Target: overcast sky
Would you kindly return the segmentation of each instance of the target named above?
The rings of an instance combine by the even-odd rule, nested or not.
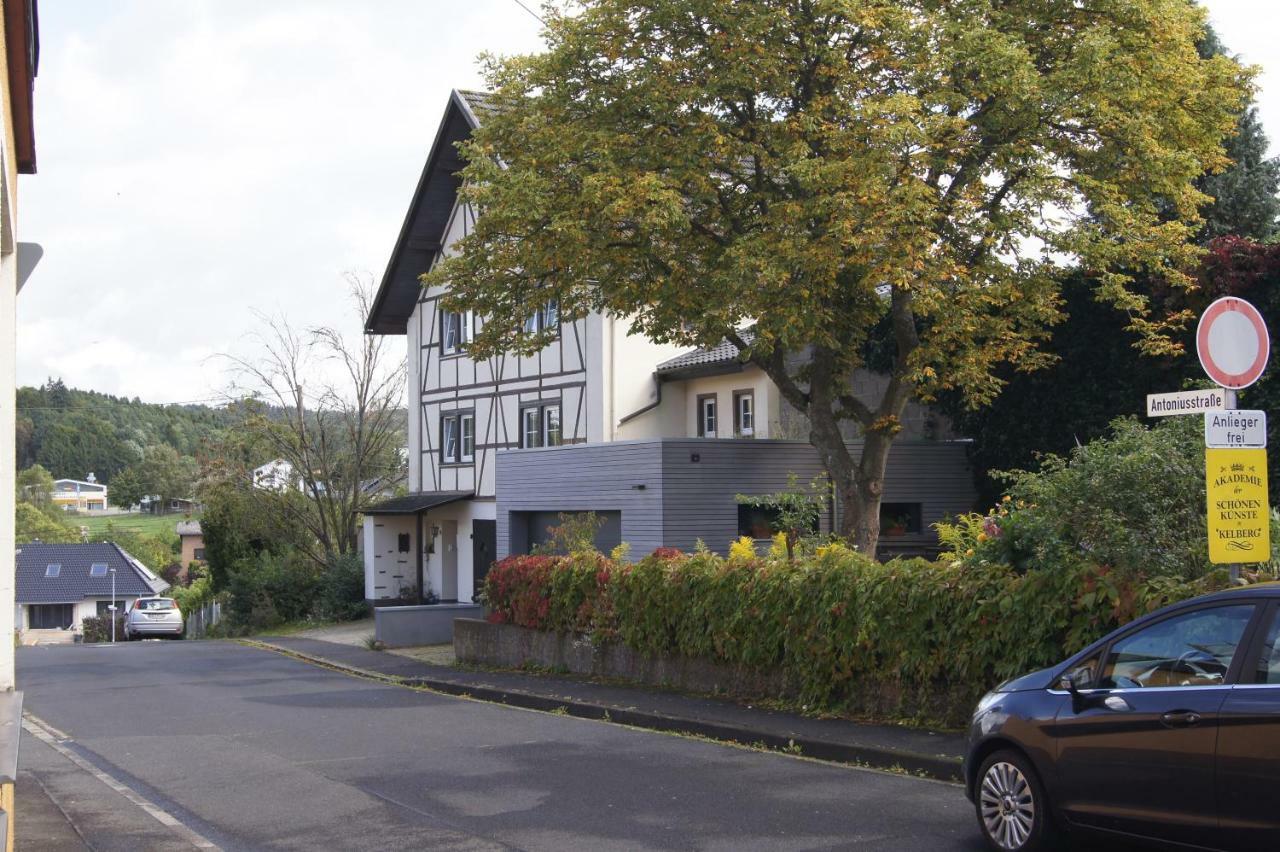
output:
[[[36,87],[37,174],[20,180],[20,238],[41,243],[46,255],[19,297],[18,383],[37,384],[52,375],[72,386],[160,402],[212,400],[227,382],[214,353],[251,350],[247,336],[258,324],[252,312],[283,313],[299,325],[328,323],[358,333],[343,275],[350,270],[380,277],[451,88],[481,85],[476,57],[482,50],[505,54],[537,50],[540,24],[514,0],[367,0],[43,0],[40,6],[41,62]],[[1210,15],[1228,49],[1263,67],[1258,104],[1275,154],[1280,150],[1280,3],[1276,0],[1209,0]]]

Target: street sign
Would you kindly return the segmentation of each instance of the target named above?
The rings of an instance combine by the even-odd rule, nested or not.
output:
[[[1213,302],[1202,315],[1197,330],[1197,350],[1202,367],[1214,382],[1225,388],[1238,390],[1249,386],[1256,382],[1265,369],[1269,355],[1269,336],[1262,315],[1249,303],[1236,297],[1224,297]]]
[[[1209,390],[1199,390],[1154,394],[1147,395],[1147,417],[1156,417],[1187,414],[1197,414],[1214,410],[1222,410],[1226,408],[1226,393],[1217,388]]]
[[[1266,451],[1261,449],[1210,449],[1206,450],[1206,473],[1210,561],[1215,564],[1267,562],[1271,557]]]
[[[1249,410],[1231,410],[1204,414],[1205,447],[1210,448],[1254,448],[1265,449],[1267,444],[1266,415],[1265,411]]]

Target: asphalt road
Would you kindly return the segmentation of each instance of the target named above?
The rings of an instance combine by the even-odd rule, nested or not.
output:
[[[416,849],[643,850],[647,849],[784,850],[796,849],[982,850],[969,805],[959,786],[828,764],[372,683],[264,651],[224,642],[149,642],[129,645],[20,648],[17,673],[28,711],[70,736],[75,750],[225,849]]]

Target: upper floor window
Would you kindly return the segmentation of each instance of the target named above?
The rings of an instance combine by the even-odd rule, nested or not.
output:
[[[746,437],[754,436],[754,393],[750,390],[738,391],[734,393],[734,428],[735,434]]]
[[[441,420],[441,461],[446,464],[471,463],[474,459],[475,445],[474,414],[470,412],[460,412],[444,415]]]
[[[561,411],[559,404],[547,404],[523,408],[521,412],[521,447],[559,446],[562,442]]]
[[[473,337],[474,319],[472,312],[455,312],[443,311],[442,316],[442,348],[443,354],[454,354],[462,352]]]
[[[106,576],[108,572],[108,565],[104,563],[92,563],[90,570],[90,576],[95,577],[99,577]]]
[[[61,564],[47,564],[45,576],[47,578],[56,578],[60,576]]]
[[[551,299],[542,305],[539,309],[528,316],[524,323],[523,329],[526,334],[536,334],[540,332],[556,332],[560,325],[558,299]]]
[[[703,395],[697,397],[697,436],[711,438],[716,437],[718,420],[717,415],[717,399],[715,394]]]

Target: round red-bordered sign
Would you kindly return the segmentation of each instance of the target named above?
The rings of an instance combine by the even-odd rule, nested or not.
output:
[[[1216,384],[1229,389],[1241,389],[1249,386],[1258,380],[1266,368],[1270,347],[1268,331],[1261,315],[1250,303],[1236,297],[1224,297],[1213,302],[1201,316],[1196,335],[1198,356],[1203,369]]]

